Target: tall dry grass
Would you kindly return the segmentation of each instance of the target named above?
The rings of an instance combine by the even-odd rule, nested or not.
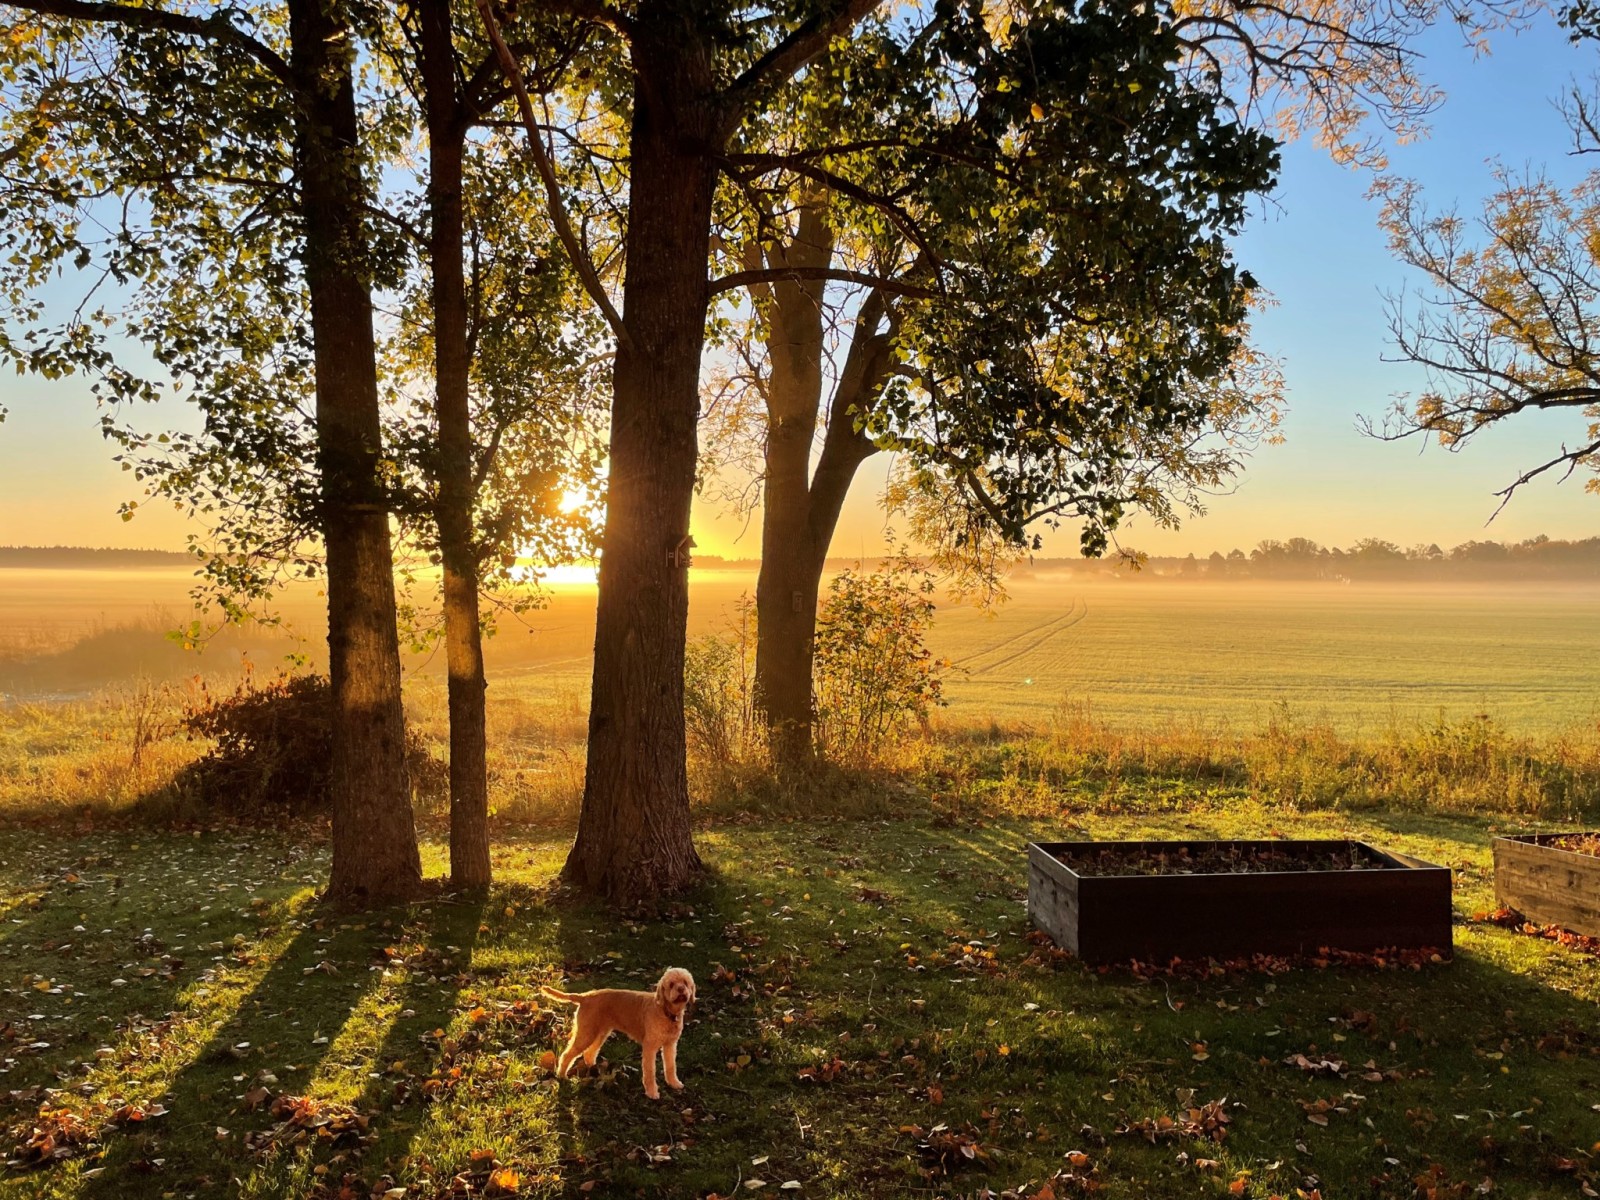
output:
[[[1050,817],[1074,812],[1158,811],[1250,802],[1293,809],[1376,809],[1514,816],[1551,822],[1600,821],[1600,726],[1578,725],[1550,735],[1518,735],[1490,716],[1408,723],[1390,719],[1365,738],[1344,736],[1328,724],[1278,705],[1249,730],[1177,720],[1161,726],[1115,726],[1084,704],[1063,704],[1043,727],[938,723],[883,750],[871,764],[820,764],[808,776],[775,780],[756,737],[690,745],[691,793],[700,819],[710,821],[906,815],[935,811],[955,816]],[[53,816],[84,809],[208,818],[172,789],[186,767],[209,747],[186,738],[178,722],[192,694],[187,686],[145,682],[105,690],[80,701],[0,705],[0,816]],[[549,689],[533,675],[493,682],[488,703],[490,790],[495,822],[571,827],[582,797],[587,716],[581,693],[570,687]],[[444,682],[416,677],[407,684],[408,717],[441,758],[449,748]],[[419,817],[437,828],[448,818],[444,799],[419,800]]]
[[[1354,738],[1282,704],[1273,706],[1255,728],[1244,730],[1192,721],[1137,727],[1114,726],[1083,703],[1063,703],[1043,728],[947,728],[937,733],[920,768],[956,795],[988,795],[1007,810],[1037,812],[1073,807],[1112,808],[1133,804],[1188,804],[1244,797],[1297,809],[1371,809],[1515,815],[1561,821],[1600,817],[1600,725],[1586,724],[1539,736],[1515,734],[1490,714],[1412,722],[1385,716],[1373,734]]]
[[[140,681],[99,692],[86,699],[63,702],[20,703],[0,706],[0,812],[27,815],[50,815],[85,809],[118,810],[167,789],[197,754],[197,748],[184,740],[178,729],[188,693],[186,687]]]
[[[486,705],[488,778],[492,819],[514,823],[575,824],[583,792],[588,714],[583,696],[572,686],[542,687],[537,679],[492,681]],[[406,685],[406,713],[413,727],[423,734],[436,756],[448,760],[449,729],[446,682],[433,677],[413,677]],[[424,817],[442,820],[447,817],[447,802],[440,801],[422,811]]]

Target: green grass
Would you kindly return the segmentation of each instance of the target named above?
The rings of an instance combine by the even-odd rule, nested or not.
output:
[[[1593,721],[1600,712],[1600,612],[1592,586],[1344,586],[1329,584],[1190,584],[1153,580],[1021,582],[992,618],[970,609],[944,608],[930,645],[960,668],[947,687],[954,719],[994,716],[1046,725],[1065,698],[1118,725],[1152,728],[1170,724],[1236,731],[1260,728],[1281,705],[1350,737],[1368,737],[1444,713],[1452,719],[1487,711],[1517,732],[1546,734]]]
[[[496,889],[485,904],[447,899],[356,919],[333,918],[312,904],[326,862],[312,839],[288,833],[0,833],[0,1118],[15,1145],[38,1121],[36,1086],[98,1131],[125,1105],[164,1105],[164,1115],[122,1119],[74,1156],[44,1169],[0,1175],[0,1196],[118,1197],[331,1195],[406,1187],[405,1197],[466,1196],[499,1163],[529,1196],[961,1195],[1038,1185],[1075,1161],[1106,1197],[1177,1197],[1306,1195],[1413,1197],[1423,1176],[1438,1194],[1571,1197],[1600,1184],[1600,964],[1591,956],[1468,919],[1491,904],[1485,822],[1434,816],[1298,814],[1244,802],[1229,808],[1019,821],[871,821],[714,827],[700,833],[712,880],[653,920],[624,921],[576,902],[552,884],[565,840],[500,840]],[[1147,980],[1056,960],[1025,938],[1023,841],[1068,829],[1091,836],[1356,835],[1458,868],[1456,960],[1419,971],[1337,968]],[[646,986],[669,963],[693,969],[702,993],[679,1055],[687,1090],[653,1105],[641,1096],[636,1048],[612,1041],[601,1077],[558,1084],[540,1062],[563,1032],[567,1011],[538,1005],[537,984]],[[300,1145],[260,1140],[277,1124],[256,1088],[354,1107],[366,1128],[340,1134],[344,1114]],[[1118,1127],[1224,1100],[1227,1140],[1146,1139]],[[1346,1079],[1314,1078],[1282,1061],[1295,1053],[1336,1056],[1358,1068]],[[939,1127],[976,1145],[970,1162],[949,1141],[951,1174],[917,1146]],[[1321,1127],[1302,1105],[1337,1101]],[[1368,1061],[1392,1078],[1360,1080]]]

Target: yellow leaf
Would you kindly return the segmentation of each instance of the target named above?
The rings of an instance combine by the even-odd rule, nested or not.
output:
[[[1045,111],[1039,103],[1035,102],[1031,107],[1032,116],[1037,120],[1043,120],[1045,116]]]

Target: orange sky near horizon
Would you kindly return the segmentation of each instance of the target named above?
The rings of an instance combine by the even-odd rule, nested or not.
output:
[[[1364,537],[1382,537],[1404,546],[1435,541],[1446,548],[1467,540],[1519,541],[1539,534],[1578,539],[1600,533],[1600,498],[1583,494],[1583,480],[1538,484],[1520,495],[1490,524],[1497,502],[1492,494],[1518,460],[1495,452],[1491,440],[1458,456],[1424,446],[1368,444],[1342,456],[1314,454],[1294,445],[1294,418],[1291,414],[1288,443],[1259,450],[1233,493],[1215,498],[1207,515],[1189,519],[1179,531],[1158,530],[1136,517],[1123,528],[1122,545],[1160,555],[1249,549],[1265,538],[1309,537],[1325,545],[1347,546]],[[136,483],[111,460],[112,450],[100,439],[95,409],[66,382],[48,385],[22,380],[23,396],[9,396],[10,415],[0,429],[0,544],[107,546],[180,550],[201,527],[158,500],[146,503],[128,523],[116,512],[122,501],[140,498]],[[850,495],[831,554],[872,557],[885,549],[893,526],[877,505],[890,460],[881,455],[865,465]],[[742,559],[760,557],[760,515],[738,516],[697,498],[691,528],[702,554]],[[1065,528],[1047,536],[1042,555],[1065,558],[1077,554],[1075,533]],[[65,421],[64,407],[77,411]]]

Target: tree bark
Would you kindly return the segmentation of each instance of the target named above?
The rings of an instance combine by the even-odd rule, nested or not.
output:
[[[709,46],[695,36],[693,20],[667,4],[642,7],[633,34],[635,110],[630,137],[630,205],[625,247],[624,326],[615,361],[606,521],[602,541],[587,772],[578,832],[564,871],[575,884],[625,906],[684,888],[698,877],[702,867],[691,837],[684,740],[683,675],[687,609],[687,572],[673,555],[687,535],[697,463],[698,384],[708,299],[709,230],[723,121],[715,98]]]
[[[804,767],[812,754],[812,647],[820,572],[819,555],[811,526],[810,467],[821,403],[825,280],[779,281],[767,291],[769,372],[763,487],[762,555],[757,587],[757,634],[755,702],[765,724],[770,755],[780,775]],[[767,248],[768,267],[825,268],[832,260],[835,238],[826,221],[826,196],[813,196],[802,206],[794,242]]]
[[[459,101],[449,0],[426,0],[420,6],[419,56],[425,91],[429,150],[430,250],[434,328],[436,411],[439,434],[436,513],[443,577],[443,614],[448,682],[450,805],[450,873],[453,886],[463,889],[486,889],[491,881],[487,793],[485,679],[480,618],[479,557],[474,538],[474,469],[470,403],[470,352],[468,340],[468,307],[463,264],[463,153],[467,126]]]
[[[361,216],[364,193],[352,69],[352,37],[325,0],[288,0],[303,218],[306,232],[306,279],[311,308],[316,384],[316,416],[323,530],[326,543],[330,666],[334,711],[332,751],[333,858],[328,897],[340,903],[375,904],[414,897],[423,889],[407,767],[388,508],[380,476],[381,436],[370,279]]]
[[[876,451],[870,440],[856,429],[856,414],[874,399],[890,366],[889,336],[878,329],[886,309],[880,293],[871,294],[858,314],[849,352],[831,403],[824,443],[814,474],[809,465],[820,401],[822,338],[821,285],[775,285],[768,347],[771,366],[761,562],[757,588],[757,650],[754,690],[767,727],[769,748],[780,775],[805,768],[812,756],[814,639],[821,580],[842,507],[859,466]],[[791,254],[806,243],[807,222],[802,217],[801,236]]]

